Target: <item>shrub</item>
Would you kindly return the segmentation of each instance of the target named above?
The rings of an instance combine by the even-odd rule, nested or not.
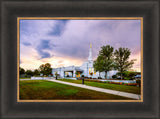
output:
[[[112,77],[113,79],[117,79],[117,75],[113,75]]]
[[[88,77],[83,77],[86,79],[88,79]],[[83,74],[83,76],[84,76],[84,75]]]
[[[136,72],[128,71],[126,71],[123,73],[124,79],[129,80],[133,80],[135,75],[136,75]]]
[[[98,77],[98,79],[102,79],[102,77]]]
[[[137,83],[126,83],[123,85],[133,86],[137,86]]]
[[[137,86],[137,83],[128,83],[129,86]]]
[[[136,80],[137,85],[140,87],[141,87],[141,80]]]
[[[124,73],[123,71],[122,77],[123,75],[123,79],[128,80],[133,80],[135,75],[136,75],[136,72],[130,71],[125,71]],[[117,72],[115,76],[113,74],[112,78],[114,79],[116,77],[118,80],[121,75],[120,72]]]
[[[82,78],[80,77],[78,77],[77,80],[82,80]]]
[[[88,78],[83,76],[85,75],[80,76],[86,78]]]

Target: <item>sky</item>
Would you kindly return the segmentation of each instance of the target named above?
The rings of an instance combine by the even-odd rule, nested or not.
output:
[[[20,20],[20,66],[26,70],[30,69],[31,70],[37,69],[41,64],[50,63],[53,69],[54,68],[65,66],[81,66],[83,62],[88,59],[90,44],[92,44],[92,56],[94,61],[97,57],[99,52],[102,46],[107,45],[111,45],[114,49],[118,49],[119,47],[123,47],[131,49],[131,54],[130,59],[136,59],[137,61],[133,64],[133,69],[140,72],[141,62],[141,20]]]

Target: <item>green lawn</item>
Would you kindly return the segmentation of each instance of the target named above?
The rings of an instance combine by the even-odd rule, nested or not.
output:
[[[126,92],[137,94],[140,94],[141,91],[139,90],[141,90],[140,87],[132,86],[121,85],[115,84],[111,84],[100,82],[94,82],[88,81],[84,81],[85,83],[85,85],[93,86],[102,88],[114,90]],[[82,80],[78,80],[64,79],[57,79],[59,80],[73,83],[82,84]]]
[[[93,99],[110,100],[127,100],[131,98],[129,98],[123,97],[110,94],[94,91],[77,87],[67,85],[53,82],[49,81],[39,80],[23,80],[25,81],[20,81],[20,99],[23,100],[57,100],[55,99],[61,100],[66,99],[71,100],[76,99],[83,100],[87,99],[91,100]]]

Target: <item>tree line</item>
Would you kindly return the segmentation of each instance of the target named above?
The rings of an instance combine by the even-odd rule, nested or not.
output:
[[[40,76],[40,74],[43,74],[43,76],[47,76],[51,75],[52,77],[52,71],[51,64],[49,63],[45,63],[47,64],[43,64],[38,67],[40,68],[33,70],[35,71],[30,70],[26,70],[26,71],[22,68],[21,67],[19,68],[20,76],[22,75],[26,75],[24,76],[26,77],[30,76],[28,77],[33,76]]]
[[[129,61],[129,56],[130,58],[131,53],[130,49],[126,48],[119,47],[121,48],[117,49],[114,52],[114,48],[112,46],[108,45],[104,46],[102,46],[100,51],[99,52],[97,59],[94,61],[93,66],[95,71],[100,73],[101,72],[105,72],[105,78],[107,78],[107,72],[111,71],[112,70],[116,70],[120,71],[118,73],[120,76],[122,80],[124,75],[129,75],[131,74],[126,74],[126,71],[131,68],[136,60],[134,59],[133,59]],[[52,70],[51,65],[50,63],[46,63],[39,66],[39,68],[34,70],[35,71],[30,70],[26,70],[26,71],[22,68],[20,67],[19,69],[20,75],[25,75],[25,77],[30,76],[40,76],[40,74],[43,74],[43,76],[47,76],[51,75],[52,77]]]
[[[126,48],[119,47],[121,48],[117,49],[114,52],[114,48],[112,46],[108,45],[104,46],[102,46],[100,51],[99,52],[97,59],[95,60],[93,66],[96,72],[98,71],[100,75],[100,72],[105,72],[105,78],[107,78],[107,72],[113,70],[118,70],[120,75],[121,79],[123,79],[123,76],[124,72],[131,68],[132,68],[133,65],[136,60],[137,59],[133,59],[129,61],[129,56],[130,58],[131,53],[130,49]]]

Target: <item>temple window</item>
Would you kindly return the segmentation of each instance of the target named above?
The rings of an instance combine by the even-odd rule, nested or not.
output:
[[[91,72],[91,68],[89,68],[89,75]]]

